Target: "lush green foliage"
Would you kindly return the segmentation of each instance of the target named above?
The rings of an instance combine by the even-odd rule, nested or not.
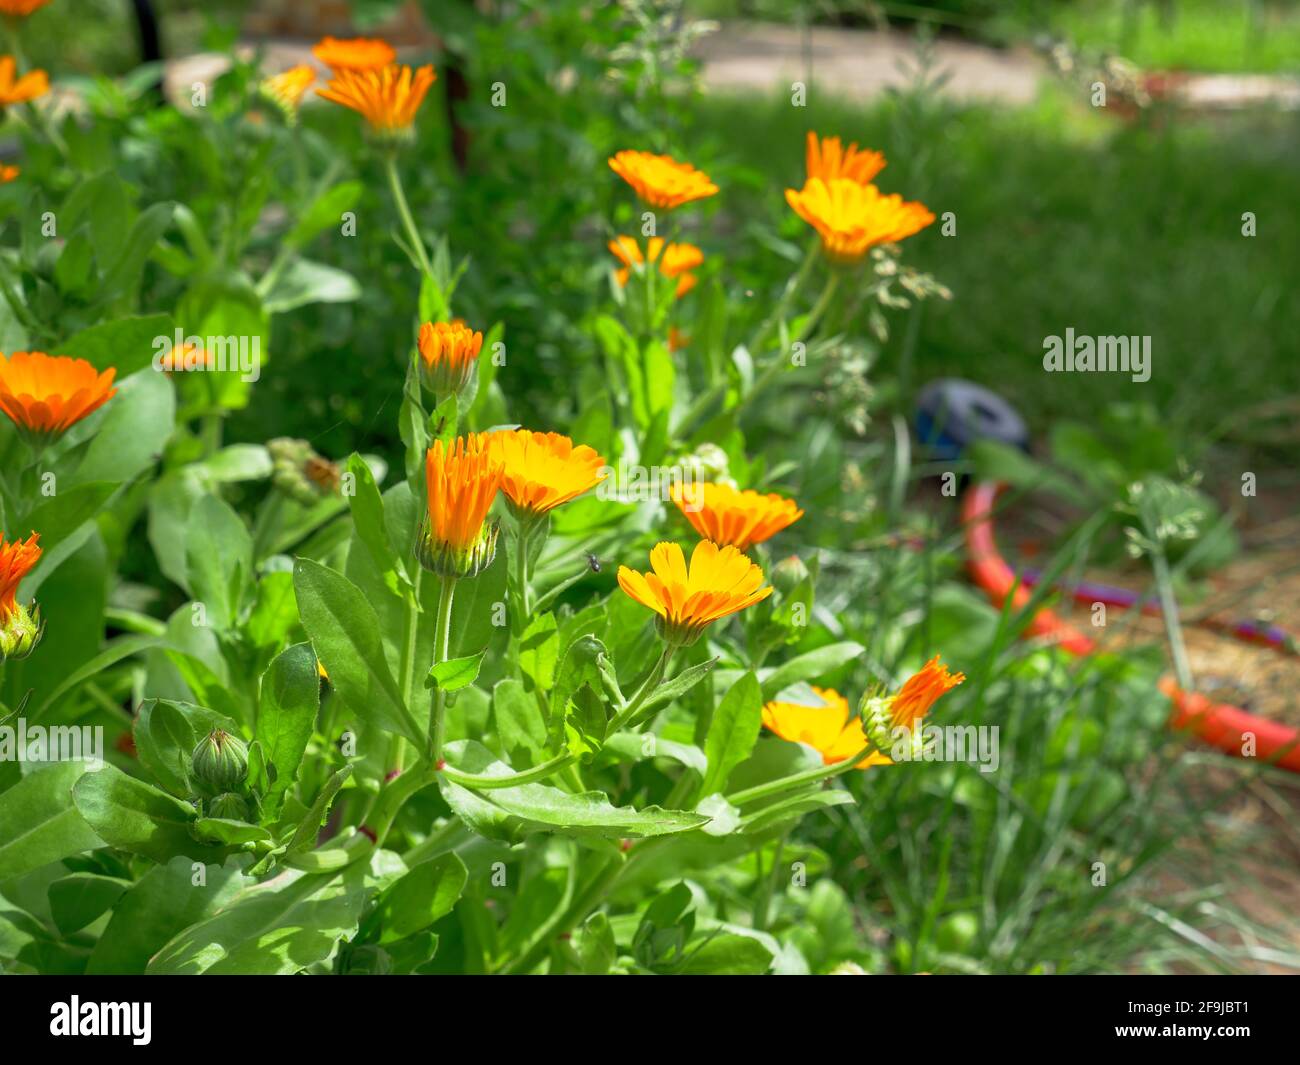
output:
[[[780,193],[798,181],[807,114],[697,99],[673,24],[565,3],[519,5],[513,18],[445,24],[440,82],[421,108],[415,141],[390,157],[342,107],[312,106],[292,125],[259,94],[257,68],[235,60],[195,107],[152,105],[147,72],[87,87],[87,113],[23,130],[23,177],[1,187],[0,350],[42,349],[117,368],[118,395],[40,453],[0,421],[4,530],[40,532],[44,556],[21,590],[39,602],[47,629],[33,655],[0,665],[0,722],[103,728],[109,764],[0,762],[0,964],[21,971],[114,973],[471,972],[827,972],[847,962],[871,971],[1101,972],[1124,964],[1234,966],[1186,928],[1205,923],[1195,895],[1151,903],[1152,871],[1219,797],[1187,790],[1203,763],[1162,730],[1158,653],[1102,654],[1079,664],[1020,640],[1031,610],[996,612],[958,580],[958,534],[917,502],[927,467],[898,412],[968,331],[993,359],[1056,318],[1033,229],[1065,212],[1027,196],[1031,185],[1071,197],[1040,144],[995,119],[905,97],[868,116],[820,109],[811,125],[884,147],[892,162],[882,183],[962,219],[1001,218],[986,241],[944,242],[934,229],[849,270],[824,264]],[[807,564],[771,596],[669,655],[648,611],[616,585],[619,563],[639,570],[655,541],[697,539],[663,498],[582,496],[533,526],[506,512],[492,564],[452,582],[421,567],[427,447],[468,432],[513,424],[566,433],[618,466],[690,468],[796,498],[807,514],[776,542]],[[765,701],[808,701],[810,684],[858,696],[896,687],[938,651],[969,676],[935,711],[943,723],[1000,729],[997,771],[960,761],[854,769],[762,729]],[[626,147],[673,152],[711,173],[722,192],[671,217],[706,254],[696,289],[679,300],[646,269],[617,284],[606,240],[640,230],[643,209],[604,161]],[[1151,430],[1139,455],[1121,433],[1056,448],[1067,477],[1104,471],[1051,568],[1076,566],[1132,519],[1112,515],[1130,479],[1175,474],[1187,447]],[[486,333],[475,380],[460,396],[430,397],[420,384],[416,328],[455,315]],[[180,335],[256,339],[262,372],[157,373],[154,339]],[[1198,146],[1120,135],[1117,182],[1168,151],[1173,174]],[[448,122],[445,70],[455,64],[475,91]],[[930,268],[957,298],[920,302],[938,287],[909,268]],[[763,543],[749,553],[771,575],[779,555]],[[993,158],[998,135],[1021,144],[1011,160]],[[463,170],[453,150],[454,127],[470,134]],[[1258,311],[1261,337],[1287,311]],[[993,178],[1012,173],[1021,204]],[[670,351],[669,324],[689,339]],[[942,153],[966,160],[964,181]]]

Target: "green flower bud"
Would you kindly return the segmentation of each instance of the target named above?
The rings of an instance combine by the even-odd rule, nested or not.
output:
[[[216,796],[206,804],[206,816],[214,818],[237,821],[248,821],[249,809],[244,799],[235,793],[226,792]]]
[[[191,766],[194,777],[213,792],[218,793],[228,792],[242,784],[247,774],[248,762],[247,748],[243,740],[220,729],[216,729],[198,743],[192,755]]]
[[[40,641],[44,630],[44,623],[41,618],[39,605],[34,604],[30,611],[20,604],[16,604],[15,608],[8,618],[0,624],[0,665],[7,660],[20,660],[30,655]]]
[[[798,556],[792,555],[777,563],[772,569],[771,574],[772,585],[783,595],[790,595],[809,575],[809,570],[802,560]]]

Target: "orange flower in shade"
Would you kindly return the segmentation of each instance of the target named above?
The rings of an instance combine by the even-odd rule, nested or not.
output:
[[[574,445],[569,436],[519,429],[511,431],[499,431],[489,434],[489,451],[500,460],[503,468],[502,490],[516,514],[526,520],[540,516],[588,491],[608,475],[605,459],[588,445]]]
[[[904,730],[913,751],[919,752],[923,747],[922,738],[923,729],[917,726],[940,696],[965,681],[963,673],[951,674],[936,655],[918,672],[909,678],[894,696],[864,696],[860,709],[865,734],[880,752],[890,751],[900,739],[900,730]]]
[[[383,68],[395,62],[396,54],[392,46],[382,39],[369,38],[338,39],[328,35],[311,48],[316,59],[334,71],[347,70],[371,70]]]
[[[21,172],[19,167],[8,165],[0,165],[0,184],[7,184],[17,179]]]
[[[650,206],[668,209],[716,194],[718,189],[708,176],[687,163],[678,162],[669,156],[624,149],[608,160],[609,167],[633,188],[639,198]]]
[[[17,352],[8,357],[0,354],[0,408],[15,424],[32,446],[40,446],[103,406],[117,391],[112,385],[115,369],[98,372],[88,361],[63,356],[53,357],[41,352]]]
[[[818,138],[811,130],[807,135],[806,158],[806,174],[808,179],[816,178],[826,181],[842,178],[866,185],[887,165],[884,155],[878,151],[860,149],[856,143],[851,143],[847,149],[843,148],[839,137]]]
[[[0,532],[0,665],[7,659],[20,659],[29,655],[39,641],[43,628],[38,607],[30,611],[17,602],[17,590],[22,580],[35,566],[43,553],[38,545],[39,534],[32,533],[27,541],[7,542]]]
[[[867,742],[859,719],[852,715],[847,700],[834,690],[812,687],[823,705],[813,706],[781,701],[768,702],[762,709],[762,722],[768,729],[783,739],[808,745],[818,751],[827,765],[842,761],[858,754],[866,748]],[[890,759],[874,750],[857,766],[863,770],[877,764],[890,764]]]
[[[347,68],[336,69],[327,87],[316,90],[320,96],[356,111],[366,119],[372,132],[380,137],[392,139],[409,139],[416,114],[436,75],[431,64],[412,70],[411,66],[391,65],[379,69],[358,70]]]
[[[20,77],[16,77],[16,63],[11,55],[0,56],[0,108],[32,100],[47,93],[49,89],[48,76],[44,70],[35,69]]]
[[[631,236],[623,235],[608,243],[608,248],[623,265],[615,274],[619,286],[626,286],[630,277],[632,267],[643,265],[647,255],[650,262],[659,264],[659,270],[665,277],[678,280],[674,296],[681,298],[695,286],[697,278],[688,272],[703,263],[703,253],[698,247],[685,243],[673,243],[665,245],[663,238],[654,237],[649,240],[644,255],[638,241]]]
[[[786,189],[786,199],[795,212],[818,232],[825,254],[834,261],[847,264],[857,262],[875,245],[898,241],[916,233],[935,220],[935,216],[919,202],[904,202],[898,194],[884,195],[873,185],[862,185],[846,178],[836,178],[826,182],[819,178],[810,178],[801,191]]]
[[[428,508],[420,538],[419,559],[424,567],[444,577],[472,577],[490,565],[496,553],[497,525],[486,526],[487,516],[501,486],[503,473],[500,460],[489,450],[486,433],[458,437],[449,447],[438,439],[426,453],[426,481]]]
[[[301,64],[266,79],[259,85],[262,94],[275,103],[289,120],[295,119],[303,97],[316,78],[315,70],[309,64]]]
[[[671,646],[684,646],[694,643],[708,625],[765,599],[772,591],[771,586],[763,586],[763,571],[734,547],[718,545],[706,540],[695,546],[688,568],[682,549],[675,543],[661,542],[650,552],[651,572],[643,574],[621,565],[617,580],[624,592],[656,613],[660,633]]]
[[[670,497],[701,537],[719,544],[728,544],[743,552],[754,544],[764,542],[803,516],[803,512],[794,501],[772,493],[764,494],[751,490],[740,491],[725,484],[692,482],[673,484],[670,489]]]
[[[421,380],[439,402],[448,396],[462,392],[474,377],[483,341],[483,333],[470,329],[461,319],[450,322],[424,323],[419,331],[417,345],[420,358]]]
[[[50,2],[50,0],[0,0],[0,14],[15,17],[27,17]]]
[[[154,368],[168,374],[190,372],[207,369],[214,365],[214,358],[207,350],[198,345],[188,342],[178,347],[173,347],[155,357]]]

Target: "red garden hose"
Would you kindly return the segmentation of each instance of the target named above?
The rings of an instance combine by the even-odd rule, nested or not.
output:
[[[1262,718],[1237,706],[1214,702],[1202,694],[1181,691],[1170,676],[1160,679],[1159,688],[1174,705],[1168,725],[1175,730],[1190,731],[1205,742],[1230,755],[1241,757],[1247,735],[1254,736],[1255,756],[1300,774],[1300,730]],[[1021,583],[996,548],[992,519],[994,503],[1003,486],[990,481],[972,484],[963,497],[962,514],[968,570],[973,580],[989,597],[995,606],[1002,607],[1011,594],[1013,608],[1022,609],[1029,601],[1031,592]],[[1095,642],[1049,609],[1041,608],[1033,615],[1028,632],[1054,641],[1074,656],[1088,655],[1095,650]],[[1244,632],[1241,636],[1254,642],[1264,642]]]

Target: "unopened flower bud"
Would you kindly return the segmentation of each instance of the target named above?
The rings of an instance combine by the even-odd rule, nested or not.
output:
[[[772,583],[782,595],[790,595],[809,575],[809,570],[802,560],[796,555],[791,555],[777,563],[773,568],[771,574]]]
[[[191,766],[194,777],[213,792],[220,793],[231,791],[243,783],[247,773],[248,761],[247,748],[243,740],[220,729],[215,729],[198,743],[192,755]]]
[[[478,360],[483,341],[483,333],[470,329],[461,319],[447,323],[424,323],[419,332],[418,339],[419,367],[422,382],[438,403],[449,396],[465,394],[477,377]]]
[[[226,792],[218,795],[207,803],[206,810],[208,817],[236,821],[248,821],[249,812],[248,803],[240,796],[231,792]]]

